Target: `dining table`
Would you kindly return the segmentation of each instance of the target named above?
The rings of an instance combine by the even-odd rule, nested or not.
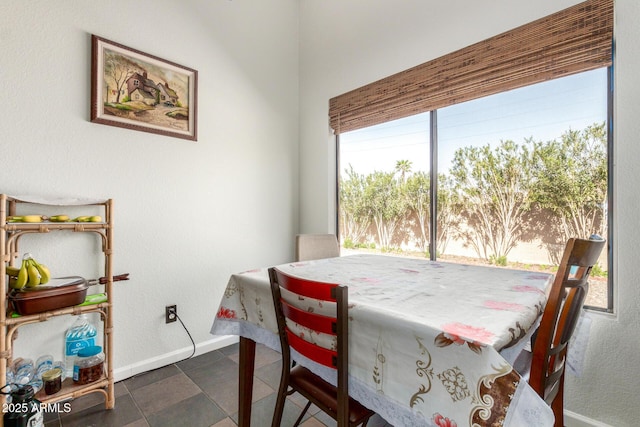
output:
[[[349,344],[349,394],[395,427],[427,426],[446,427],[481,426],[553,426],[554,418],[550,408],[512,366],[517,356],[526,347],[539,323],[553,279],[553,274],[484,265],[472,265],[387,255],[357,254],[325,259],[275,265],[283,272],[311,280],[348,286]],[[236,335],[240,337],[238,426],[250,426],[255,351],[256,342],[281,352],[267,267],[231,274],[210,331],[213,335]],[[294,360],[335,385],[335,372],[295,353]],[[320,310],[317,301],[309,299],[300,303],[309,309]]]

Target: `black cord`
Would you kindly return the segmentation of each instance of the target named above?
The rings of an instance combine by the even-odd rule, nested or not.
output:
[[[196,349],[196,345],[189,331],[177,313],[174,313],[176,317],[180,322],[190,339],[192,343],[193,350],[190,356],[187,357],[176,362],[170,364],[175,364],[191,359],[195,355]],[[141,372],[133,376],[130,378],[135,378],[142,375],[164,368],[169,365],[167,365]]]
[[[191,341],[192,342],[193,350],[190,356],[186,358],[181,360],[180,362],[185,360],[187,360],[193,357],[196,351],[196,346],[194,341],[189,331],[177,313],[175,313],[176,318],[178,319],[185,330]],[[178,363],[180,363],[179,362],[175,362]]]

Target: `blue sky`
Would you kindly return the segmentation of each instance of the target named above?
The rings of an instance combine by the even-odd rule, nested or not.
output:
[[[528,137],[544,141],[557,138],[567,129],[580,130],[589,125],[605,121],[607,112],[607,68],[592,71],[550,81],[455,105],[438,110],[439,169],[446,172],[456,149],[471,145],[497,144],[502,140],[510,139],[520,144]],[[375,170],[392,171],[397,160],[408,159],[412,161],[414,170],[429,171],[429,112],[340,135],[340,159],[342,172],[350,163],[358,173],[368,174]]]

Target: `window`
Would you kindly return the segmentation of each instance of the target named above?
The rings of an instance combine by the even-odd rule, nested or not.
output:
[[[599,234],[611,241],[608,212],[610,207],[609,149],[610,97],[609,68],[601,68],[488,96],[401,119],[342,133],[338,136],[339,158],[339,235],[345,251],[371,250],[456,262],[488,263],[506,267],[553,272],[568,237]],[[587,305],[602,310],[611,310],[609,268],[611,255],[605,252],[592,276]]]
[[[340,177],[340,229],[341,241],[345,248],[378,248],[384,251],[417,250],[428,251],[430,214],[429,204],[430,150],[429,131],[430,125],[429,112],[347,133],[340,136],[340,161],[343,166]],[[421,230],[414,229],[414,225]],[[411,239],[405,237],[411,235]]]

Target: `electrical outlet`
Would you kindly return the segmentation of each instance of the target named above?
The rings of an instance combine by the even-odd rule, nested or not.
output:
[[[175,305],[168,305],[170,306],[166,306],[165,313],[165,323],[171,323],[176,321],[177,319],[177,306]]]

